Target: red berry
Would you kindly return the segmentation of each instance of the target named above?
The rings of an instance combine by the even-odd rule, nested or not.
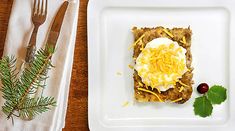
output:
[[[208,84],[204,83],[203,83],[199,84],[199,86],[197,87],[197,91],[202,94],[206,93],[207,92],[209,88]]]

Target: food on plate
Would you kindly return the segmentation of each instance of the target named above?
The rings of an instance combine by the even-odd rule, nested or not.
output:
[[[129,101],[125,101],[122,105],[122,107],[126,107],[130,104]]]
[[[204,94],[208,91],[209,87],[208,84],[204,83],[202,83],[198,85],[197,90],[200,94]]]
[[[193,75],[193,69],[191,66],[192,60],[191,49],[190,51],[191,43],[191,38],[192,32],[190,27],[186,28],[176,28],[170,29],[162,27],[150,28],[139,28],[135,27],[132,29],[135,41],[130,47],[129,49],[133,48],[134,52],[133,54],[133,58],[135,62],[134,71],[134,83],[135,99],[139,102],[164,102],[169,101],[181,104],[185,103],[186,101],[190,99],[192,93]]]
[[[121,76],[122,74],[122,72],[118,72],[120,71],[116,72],[116,75]]]

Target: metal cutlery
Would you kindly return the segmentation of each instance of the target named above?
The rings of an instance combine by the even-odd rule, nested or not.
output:
[[[61,6],[58,11],[56,15],[51,28],[49,32],[49,35],[47,40],[46,47],[49,46],[53,48],[55,48],[57,43],[57,39],[58,40],[61,28],[61,26],[62,26],[65,14],[68,7],[69,2],[67,1],[65,1]],[[42,95],[43,93],[43,89],[38,89],[37,91],[37,95]],[[44,86],[45,84],[46,80],[45,82],[44,80]]]
[[[55,49],[56,45],[60,32],[61,28],[65,14],[68,7],[69,2],[67,1],[65,1],[61,6],[59,10],[56,15],[55,19],[54,20],[51,28],[49,34],[47,41],[47,45],[50,46],[54,47]]]
[[[45,21],[47,16],[47,12],[48,0],[34,0],[34,5],[32,13],[32,20],[34,27],[29,43],[27,49],[26,57],[25,58],[25,62],[30,64],[33,59],[35,54],[36,48],[36,43],[37,33],[39,28]]]

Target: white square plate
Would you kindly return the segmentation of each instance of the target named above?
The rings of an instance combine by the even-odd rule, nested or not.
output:
[[[235,67],[235,54],[234,50],[235,37],[231,35],[235,33],[235,28],[234,24],[235,16],[235,2],[231,0],[199,0],[195,1],[191,0],[100,0],[90,0],[88,8],[88,36],[89,76],[89,112],[89,126],[91,131],[111,131],[162,130],[169,131],[174,130],[189,131],[187,130],[196,131],[210,130],[219,131],[230,131],[235,130],[235,105],[235,97],[231,94],[235,94],[235,81],[235,70],[231,67]],[[142,27],[151,27],[162,26],[171,28],[174,27],[186,27],[190,26],[193,32],[191,49],[193,57],[194,76],[193,78],[195,82],[192,97],[189,101],[182,105],[166,103],[148,103],[142,104],[133,102],[133,79],[132,77],[133,71],[128,68],[128,64],[132,63],[132,52],[127,49],[133,41],[133,38],[131,30],[133,26]],[[195,89],[197,85],[202,82],[207,82],[209,85],[218,84],[225,86],[228,90],[228,98],[225,103],[214,107],[212,116],[206,118],[202,118],[194,115],[193,106],[194,99],[199,96]],[[131,104],[125,108],[121,105],[128,100]],[[119,71],[123,75],[116,75]]]

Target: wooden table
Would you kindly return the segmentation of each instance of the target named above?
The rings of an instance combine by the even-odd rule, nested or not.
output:
[[[88,80],[87,47],[87,20],[86,22],[87,14],[87,6],[88,0],[80,0],[79,19],[76,43],[74,61],[72,73],[72,77],[71,81],[68,108],[66,120],[66,126],[64,130],[62,131],[88,131],[88,123],[87,104],[88,98],[87,100],[88,92]],[[2,56],[4,45],[10,13],[13,0],[0,0],[0,55]]]

